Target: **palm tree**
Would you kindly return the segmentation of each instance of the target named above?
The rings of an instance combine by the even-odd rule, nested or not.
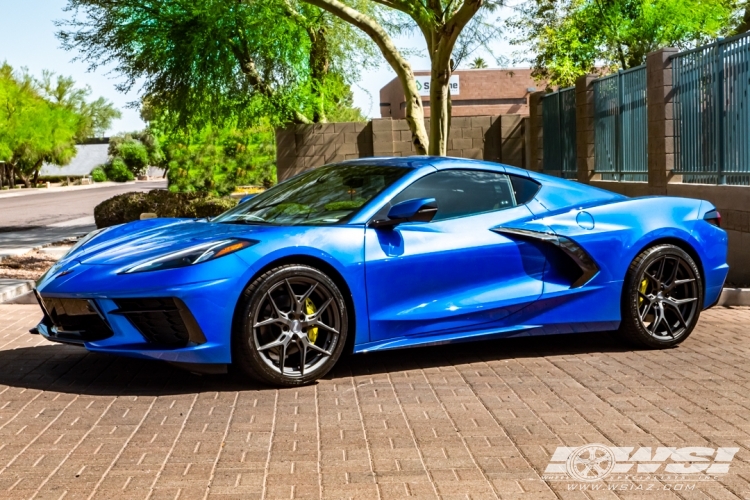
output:
[[[488,68],[488,66],[486,62],[483,58],[479,57],[478,57],[474,59],[470,65],[471,70],[472,69],[481,69]]]

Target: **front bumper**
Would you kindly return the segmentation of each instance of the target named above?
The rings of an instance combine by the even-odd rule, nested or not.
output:
[[[231,332],[235,307],[245,283],[244,273],[230,278],[214,278],[227,275],[221,272],[211,272],[210,266],[204,266],[202,276],[188,275],[177,270],[137,275],[119,275],[109,266],[77,265],[74,273],[41,283],[37,293],[45,316],[36,331],[51,341],[82,345],[91,352],[103,352],[139,358],[155,359],[178,363],[203,364],[227,364],[231,362]],[[64,305],[74,304],[73,309],[80,313],[97,311],[99,317],[109,330],[110,335],[72,335],[64,326],[58,312],[48,311],[44,304],[59,301]],[[91,310],[87,311],[73,303],[89,305]],[[243,262],[245,272],[251,272]],[[94,320],[93,315],[89,314],[87,319]],[[225,263],[234,256],[224,258]]]

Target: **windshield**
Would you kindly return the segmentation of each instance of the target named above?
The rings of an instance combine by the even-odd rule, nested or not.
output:
[[[333,165],[321,167],[303,174],[282,183],[213,219],[214,222],[231,223],[293,225],[327,225],[345,222],[370,200],[408,172],[408,168],[384,166],[347,165]]]

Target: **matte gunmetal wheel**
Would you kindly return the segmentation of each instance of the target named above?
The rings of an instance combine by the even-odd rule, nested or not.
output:
[[[348,319],[345,301],[339,289],[331,279],[319,270],[305,265],[287,265],[272,270],[257,278],[246,290],[243,296],[241,329],[236,335],[234,361],[243,372],[270,384],[286,386],[296,386],[309,383],[325,375],[333,366],[341,355],[347,335]]]
[[[699,269],[689,254],[678,247],[671,245],[660,245],[645,250],[631,263],[625,282],[623,291],[622,320],[620,331],[626,338],[653,348],[662,348],[677,345],[688,337],[697,323],[703,303],[703,288]]]

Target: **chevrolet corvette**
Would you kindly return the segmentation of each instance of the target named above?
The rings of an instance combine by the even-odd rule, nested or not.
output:
[[[91,351],[167,361],[195,371],[222,372],[229,367],[273,386],[293,386],[310,383],[328,373],[342,354],[505,337],[615,331],[629,341],[651,348],[667,348],[687,339],[703,311],[717,302],[727,274],[727,236],[716,208],[707,201],[670,197],[631,198],[587,185],[495,163],[453,158],[406,157],[361,159],[325,166],[297,175],[211,219],[148,219],[96,230],[84,238],[40,279],[35,292],[44,314],[41,323],[32,331],[52,341],[79,345]]]

